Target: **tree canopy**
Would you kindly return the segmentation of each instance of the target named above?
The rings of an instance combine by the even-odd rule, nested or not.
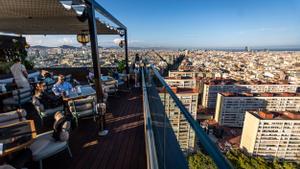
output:
[[[239,150],[231,150],[226,153],[227,160],[228,159],[236,169],[299,169],[300,167],[300,165],[295,163],[289,162],[283,161],[285,162],[279,162],[279,160],[275,158],[273,161],[273,162],[265,160],[264,158],[260,157],[255,157],[249,156],[245,154]]]
[[[216,165],[215,164],[211,158],[207,155],[206,155],[200,151],[196,152],[198,153],[192,155],[188,157],[189,167],[191,169],[217,169]]]

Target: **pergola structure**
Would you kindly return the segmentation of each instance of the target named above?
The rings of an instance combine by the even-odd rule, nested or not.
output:
[[[89,32],[90,36],[91,48],[95,78],[95,82],[97,99],[97,104],[101,104],[103,96],[100,78],[101,78],[97,35],[117,35],[124,36],[125,40],[125,49],[126,71],[128,74],[128,57],[127,34],[127,28],[99,4],[94,0],[20,0],[8,0],[6,1],[0,1],[0,32],[12,34],[27,35],[76,35],[84,31]],[[97,18],[95,13],[99,13],[116,26],[111,26]]]

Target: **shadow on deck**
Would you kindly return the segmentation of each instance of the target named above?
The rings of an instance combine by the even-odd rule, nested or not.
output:
[[[43,161],[45,169],[92,169],[141,169],[146,168],[146,158],[144,136],[144,127],[142,101],[142,94],[140,90],[136,90],[129,93],[121,93],[114,97],[110,97],[108,101],[108,107],[106,119],[106,124],[110,134],[104,137],[97,136],[98,131],[95,122],[91,119],[83,120],[79,121],[79,127],[74,130],[71,134],[70,141],[70,147],[73,154],[72,158],[69,157],[67,152],[63,152],[56,155]]]

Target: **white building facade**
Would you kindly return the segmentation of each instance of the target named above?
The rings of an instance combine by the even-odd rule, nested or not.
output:
[[[173,129],[180,146],[183,151],[194,151],[196,142],[195,137],[195,133],[182,113],[175,103],[171,96],[167,93],[160,92],[160,97],[165,107],[165,111]],[[175,93],[179,99],[191,114],[195,120],[197,116],[198,95],[198,93],[194,90],[187,91],[183,92],[180,91],[180,89],[176,89]]]
[[[284,112],[283,115],[278,117],[268,114],[269,115],[264,115],[265,112],[246,112],[243,131],[242,132],[240,148],[255,156],[261,156],[268,159],[272,159],[275,157],[279,159],[283,160],[300,161],[300,117],[298,112],[298,115],[291,115],[292,112]],[[290,114],[292,117],[286,117],[284,114]]]
[[[289,92],[293,93],[296,92],[300,85],[280,84],[270,84],[250,85],[242,85],[238,84],[230,85],[224,85],[220,84],[216,85],[204,84],[203,89],[202,102],[202,106],[206,108],[209,108],[214,109],[216,105],[217,94],[223,92],[227,92],[240,93],[244,92],[257,93],[262,93],[266,92],[275,93]]]
[[[294,96],[286,96],[275,94],[272,96],[262,96],[258,94],[251,96],[247,96],[240,94],[236,94],[226,95],[226,93],[219,93],[217,97],[217,103],[215,111],[215,115],[214,119],[221,125],[233,127],[243,127],[244,117],[246,111],[257,110],[280,111],[300,111],[300,98],[299,94],[294,94]]]

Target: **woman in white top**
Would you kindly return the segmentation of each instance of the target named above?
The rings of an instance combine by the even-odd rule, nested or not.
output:
[[[22,63],[21,65],[20,59],[17,58],[13,61],[15,62],[11,67],[10,69],[13,75],[15,82],[16,83],[18,88],[29,88],[30,86],[28,79],[27,80],[28,75],[27,71],[24,65]]]

